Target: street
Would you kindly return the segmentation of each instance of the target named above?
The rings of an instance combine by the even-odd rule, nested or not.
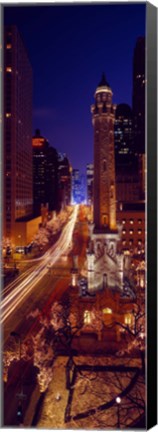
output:
[[[79,230],[81,235],[75,236],[75,241],[71,251],[68,248],[71,241],[75,225],[77,221],[77,210],[76,207],[71,219],[64,228],[62,233],[56,244],[47,251],[43,257],[31,263],[31,276],[28,268],[13,284],[11,290],[11,285],[8,287],[9,293],[5,298],[7,302],[2,304],[3,310],[3,333],[4,351],[10,351],[13,337],[9,335],[13,331],[20,335],[22,340],[32,334],[38,332],[39,326],[38,320],[33,324],[30,316],[31,312],[37,309],[45,313],[54,301],[59,301],[64,292],[66,291],[71,281],[71,270],[73,263],[73,254],[79,254],[79,267],[82,266],[85,258],[87,235],[87,224],[77,224],[77,233]],[[20,361],[18,361],[14,367],[9,369],[8,380],[4,387],[4,425],[17,425],[16,413],[18,401],[17,393],[19,393],[20,381],[19,371],[20,365]],[[36,383],[30,383],[29,374],[34,376],[32,362],[22,362],[23,390],[26,396],[23,402],[23,407],[27,408],[31,394]],[[67,250],[70,253],[66,254]],[[8,411],[8,405],[10,408]]]

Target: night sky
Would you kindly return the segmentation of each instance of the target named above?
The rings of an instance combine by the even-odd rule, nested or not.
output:
[[[93,133],[90,110],[90,106],[93,102],[93,95],[104,71],[113,92],[113,103],[132,103],[132,81],[133,53],[137,37],[145,35],[145,4],[104,4],[91,5],[63,5],[56,6],[52,5],[46,6],[17,6],[13,7],[5,6],[4,11],[4,24],[15,24],[19,29],[28,52],[33,71],[33,134],[35,129],[39,128],[41,132],[58,151],[66,153],[71,163],[73,168],[79,168],[84,174],[86,164],[93,162]]]

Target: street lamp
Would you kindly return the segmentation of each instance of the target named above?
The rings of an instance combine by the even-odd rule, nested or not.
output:
[[[119,430],[120,426],[120,410],[121,398],[120,397],[116,397],[116,400],[115,398],[117,405],[117,414],[118,418],[117,427]]]

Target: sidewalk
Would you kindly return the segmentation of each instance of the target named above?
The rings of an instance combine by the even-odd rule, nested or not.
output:
[[[51,427],[53,429],[65,429],[66,425],[64,421],[65,408],[66,408],[69,393],[66,389],[66,383],[65,366],[68,360],[68,357],[60,357],[56,359],[53,367],[54,371],[53,379],[49,386],[49,387],[45,395],[43,403],[36,417],[36,424],[33,424],[34,427],[39,428]],[[38,421],[37,419],[38,416]],[[49,422],[49,427],[48,425]]]

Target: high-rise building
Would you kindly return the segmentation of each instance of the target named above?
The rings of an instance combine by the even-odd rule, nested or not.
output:
[[[18,30],[15,26],[6,26],[4,32],[4,136],[3,140],[4,170],[4,180],[3,184],[4,196],[4,221],[3,226],[4,232],[4,236],[8,238],[14,243],[16,243],[15,232],[15,225],[19,218],[27,217],[32,214],[33,200],[33,188],[32,149],[32,71],[26,50]]]
[[[48,140],[41,135],[39,130],[37,128],[35,135],[32,140],[33,152],[33,192],[34,210],[34,214],[38,216],[41,212],[41,206],[47,204],[50,211],[57,209],[58,205],[58,153],[54,148],[50,146]]]
[[[134,132],[134,149],[136,154],[145,153],[145,38],[140,36],[137,40],[134,52],[133,63],[133,110]]]
[[[72,204],[75,204],[80,203],[80,179],[79,170],[77,169],[73,169],[72,172]]]
[[[132,110],[129,105],[125,104],[119,104],[116,109],[115,120],[115,125],[114,129],[115,133],[115,159],[116,181],[116,191],[117,207],[119,209],[120,203],[127,202],[136,202],[142,197],[141,190],[141,185],[140,180],[138,159],[138,155],[135,155],[133,141],[134,143],[133,120]]]
[[[81,174],[79,170],[77,169],[73,169],[72,172],[72,183],[71,200],[72,204],[80,204],[85,202],[85,176]]]
[[[69,161],[66,155],[67,154],[63,154],[59,153],[58,156],[58,204],[59,208],[63,207],[67,205],[70,205],[71,199],[71,173],[72,169]]]
[[[118,105],[117,106],[115,114],[114,132],[115,148],[115,156],[116,168],[119,161],[120,159],[125,160],[125,164],[126,162],[126,158],[132,154],[133,150],[133,126],[132,111],[129,105],[123,103]]]
[[[92,164],[87,164],[86,170],[87,178],[87,204],[90,205],[93,203],[93,190],[94,174],[94,165]]]
[[[140,190],[140,184],[138,172],[138,163],[136,164],[128,163],[130,164],[125,164],[119,165],[119,171],[117,168],[116,175],[116,191],[117,205],[117,209],[119,209],[121,204],[125,202],[132,203],[139,201],[141,197]]]

